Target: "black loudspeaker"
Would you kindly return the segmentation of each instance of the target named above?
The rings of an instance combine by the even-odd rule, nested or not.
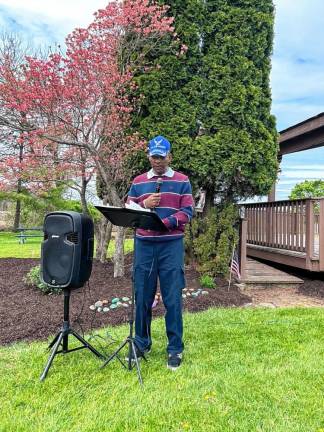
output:
[[[94,229],[92,219],[85,215],[71,211],[58,211],[47,214],[44,221],[44,238],[41,249],[41,275],[43,282],[50,286],[72,289],[82,287],[89,278],[92,270],[93,249],[94,243]]]

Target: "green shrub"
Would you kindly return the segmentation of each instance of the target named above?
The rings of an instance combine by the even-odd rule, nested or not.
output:
[[[200,277],[199,281],[202,288],[216,288],[216,285],[213,278],[207,274],[205,274]]]
[[[238,243],[238,212],[237,207],[233,204],[228,204],[224,205],[220,205],[210,209],[207,215],[204,219],[196,217],[192,224],[192,234],[193,238],[192,247],[194,256],[197,262],[197,268],[200,273],[214,277],[217,275],[227,276],[229,269],[229,264],[234,244]]]
[[[37,288],[45,294],[58,294],[62,292],[62,289],[58,287],[52,287],[42,282],[40,275],[40,265],[31,268],[30,270],[24,278],[24,283],[25,283],[29,286],[31,286]]]

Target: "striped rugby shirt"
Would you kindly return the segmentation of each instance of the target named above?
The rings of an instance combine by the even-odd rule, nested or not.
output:
[[[154,241],[158,241],[173,240],[184,236],[185,225],[191,220],[193,213],[193,201],[191,185],[187,176],[179,172],[174,171],[169,167],[167,171],[162,176],[156,175],[152,168],[149,172],[139,175],[134,179],[128,194],[127,203],[134,202],[144,207],[143,201],[151,194],[156,192],[157,179],[162,178],[163,182],[160,190],[161,196],[160,205],[154,209],[168,229],[168,232],[158,232],[149,230],[137,229],[136,236],[139,239]]]

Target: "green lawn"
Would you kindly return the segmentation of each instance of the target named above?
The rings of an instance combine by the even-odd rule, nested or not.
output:
[[[7,232],[0,232],[0,258],[10,258],[14,257],[19,258],[40,258],[40,250],[42,237],[28,238],[25,244],[20,244],[18,239],[15,233]],[[125,253],[130,252],[133,248],[133,239],[127,239],[125,243]],[[112,241],[109,245],[108,252],[108,256],[112,256],[114,248],[114,242]],[[31,232],[34,234],[36,232]]]
[[[177,372],[167,371],[164,351],[165,347],[164,323],[161,318],[153,321],[153,332],[154,344],[148,363],[142,363],[144,391],[139,386],[135,370],[128,372],[116,361],[103,369],[99,369],[100,361],[88,351],[84,350],[56,357],[46,380],[41,384],[38,379],[47,360],[46,343],[20,344],[0,349],[0,373],[1,377],[0,396],[0,431],[10,432],[31,431],[47,431],[92,432],[111,431],[150,432],[154,431],[285,432],[324,432],[324,313],[323,309],[213,309],[197,314],[185,314],[185,361]],[[127,326],[108,329],[119,342],[127,335]]]

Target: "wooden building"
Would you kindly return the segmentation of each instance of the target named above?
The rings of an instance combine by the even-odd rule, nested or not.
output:
[[[275,201],[275,187],[273,187],[267,202],[250,204],[244,204],[244,217],[241,228],[241,272],[242,280],[247,279],[247,256],[266,260],[270,262],[279,263],[308,270],[314,272],[324,272],[324,198]],[[279,160],[285,155],[324,146],[324,113],[317,115],[280,132],[279,145],[280,143]]]

